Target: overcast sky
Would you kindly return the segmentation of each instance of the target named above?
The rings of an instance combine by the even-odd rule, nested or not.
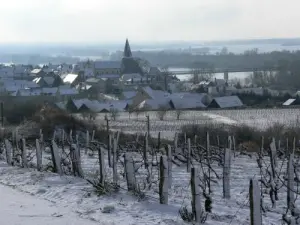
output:
[[[0,21],[1,25],[0,42],[119,42],[123,42],[127,36],[131,42],[177,40],[217,40],[263,38],[300,37],[300,30],[298,26],[300,19],[300,0],[0,0]]]

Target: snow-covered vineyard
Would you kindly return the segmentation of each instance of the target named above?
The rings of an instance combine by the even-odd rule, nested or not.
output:
[[[261,147],[256,154],[248,154],[245,150],[239,149],[234,137],[229,136],[227,141],[219,146],[210,146],[211,137],[207,134],[206,140],[201,142],[196,137],[192,139],[175,136],[172,145],[164,145],[159,138],[154,139],[147,135],[137,136],[136,140],[125,145],[119,145],[119,134],[110,132],[107,143],[101,143],[94,139],[94,131],[75,134],[55,131],[52,140],[44,140],[42,130],[39,139],[33,140],[21,138],[16,132],[10,139],[4,139],[1,154],[2,160],[0,168],[0,183],[11,186],[35,196],[44,198],[58,205],[71,208],[82,217],[104,224],[191,224],[197,222],[207,224],[240,224],[280,224],[285,220],[286,224],[299,224],[299,201],[297,197],[299,193],[299,159],[296,153],[296,143],[288,152],[278,140],[273,140],[267,148]]]
[[[123,112],[118,114],[115,120],[111,119],[110,124],[111,129],[129,133],[144,133],[147,129],[147,116],[150,116],[150,131],[151,135],[157,136],[159,131],[161,133],[161,137],[167,139],[173,139],[175,132],[180,132],[182,126],[186,125],[209,124],[213,123],[223,125],[221,124],[238,125],[245,125],[256,128],[265,129],[272,126],[277,123],[291,127],[299,125],[300,119],[300,113],[299,109],[293,108],[287,109],[254,109],[232,110],[217,110],[195,111],[168,111],[163,114],[163,120],[159,120],[162,112],[141,112],[133,113]],[[109,119],[111,115],[109,114],[97,114],[97,123],[102,124],[106,126],[104,118],[108,115]]]

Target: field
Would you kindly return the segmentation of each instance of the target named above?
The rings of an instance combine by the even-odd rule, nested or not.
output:
[[[81,141],[78,145],[81,149],[80,153],[81,157],[80,161],[85,179],[77,177],[72,176],[72,170],[68,148],[69,144],[68,135],[63,136],[67,139],[63,143],[58,139],[62,136],[57,134],[56,138],[64,176],[49,172],[48,168],[51,163],[51,155],[47,146],[43,151],[43,172],[36,171],[36,154],[35,145],[31,143],[26,143],[28,165],[32,168],[22,168],[23,158],[13,166],[8,166],[4,160],[0,164],[0,183],[40,198],[46,199],[52,202],[54,206],[68,208],[85,219],[92,220],[104,225],[120,224],[125,225],[153,225],[157,224],[166,225],[174,225],[187,224],[181,218],[179,210],[184,207],[191,208],[191,196],[190,174],[187,170],[187,164],[177,159],[179,156],[186,159],[187,153],[183,145],[179,142],[180,153],[173,153],[172,178],[172,184],[168,191],[169,200],[168,205],[159,204],[159,168],[158,164],[162,149],[157,149],[155,154],[151,155],[154,149],[149,145],[148,159],[151,159],[151,167],[153,171],[151,175],[151,182],[147,181],[147,171],[143,165],[144,161],[142,153],[143,144],[131,143],[118,147],[118,159],[116,164],[119,189],[118,193],[97,196],[93,187],[84,179],[94,180],[99,176],[99,160],[96,148],[91,147],[86,153],[84,134],[79,137]],[[212,212],[208,214],[205,224],[212,225],[223,225],[227,224],[238,225],[250,224],[249,193],[249,179],[261,179],[261,172],[257,164],[256,155],[244,155],[236,152],[236,157],[231,156],[230,180],[231,186],[231,199],[223,199],[223,186],[222,182],[223,168],[217,160],[210,164],[216,173],[212,178],[216,182],[212,182]],[[286,195],[287,191],[284,185],[280,185],[281,187],[277,194],[279,198],[276,204],[276,208],[272,208],[269,195],[264,192],[264,206],[266,210],[263,216],[263,225],[281,224],[281,220],[286,208]],[[134,160],[135,174],[140,191],[136,193],[127,192],[126,178],[124,174],[124,163],[123,156],[124,152],[131,152]],[[113,182],[113,169],[108,167],[108,152],[102,143],[104,156],[105,179],[109,182]],[[202,147],[193,142],[191,149],[193,155],[190,165],[199,169],[200,165],[196,154]],[[285,175],[286,160],[278,158],[279,162],[278,171],[281,177]],[[212,146],[217,156],[221,154],[223,150]],[[2,159],[7,160],[6,147],[1,154]],[[270,161],[267,155],[264,160],[267,165]],[[299,205],[299,201],[296,197],[296,205]],[[204,208],[204,197],[201,202]],[[199,172],[199,179],[203,178]],[[63,145],[65,150],[61,149]]]
[[[196,111],[182,111],[179,120],[177,120],[175,111],[167,112],[163,121],[159,120],[157,112],[148,112],[137,115],[133,113],[130,115],[126,112],[119,114],[115,121],[110,119],[110,129],[130,133],[144,133],[147,129],[147,121],[146,116],[149,115],[150,119],[150,129],[151,135],[157,136],[158,132],[161,132],[161,137],[167,139],[173,139],[175,132],[179,132],[183,125],[202,124],[207,124],[211,123],[223,125],[224,124],[246,125],[261,129],[265,129],[277,123],[283,124],[287,126],[294,126],[299,124],[300,113],[300,109],[247,109],[243,110],[218,110]],[[105,114],[98,114],[97,119],[97,123],[106,126],[106,123],[104,119]],[[107,114],[108,118],[111,115]]]

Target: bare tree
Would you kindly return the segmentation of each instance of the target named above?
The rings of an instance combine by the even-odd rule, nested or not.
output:
[[[133,105],[129,105],[128,110],[129,116],[129,120],[131,117],[132,112],[133,113],[135,109],[134,109]]]
[[[112,108],[111,107],[110,112],[111,119],[115,121],[119,115],[119,110],[114,108]]]
[[[136,108],[133,110],[137,118],[137,120],[142,111],[140,108]]]
[[[177,120],[179,120],[181,115],[183,114],[183,110],[181,109],[176,109],[175,111]]]
[[[160,120],[164,120],[166,113],[167,115],[168,108],[165,106],[160,106],[157,112],[157,115]]]
[[[214,73],[213,69],[204,68],[202,69],[193,69],[191,70],[191,74],[193,74],[193,78],[192,78],[194,82],[197,82],[195,83],[202,81],[211,81],[213,77]]]

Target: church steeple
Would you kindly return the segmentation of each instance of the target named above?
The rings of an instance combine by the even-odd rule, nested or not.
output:
[[[125,47],[124,50],[123,57],[132,57],[132,53],[130,47],[128,39],[126,39]]]

